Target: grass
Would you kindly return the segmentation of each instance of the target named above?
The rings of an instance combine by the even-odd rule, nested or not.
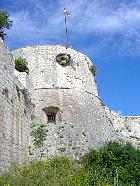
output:
[[[21,166],[12,166],[11,170],[0,175],[0,186],[93,186],[136,186],[140,185],[140,151],[136,149],[129,144],[124,145],[114,142],[113,142],[106,145],[105,147],[98,150],[92,150],[81,158],[78,162],[69,158],[65,156],[57,157],[51,159],[39,161],[35,161],[29,164],[27,163]]]
[[[38,161],[34,162],[31,164],[25,164],[21,167],[15,167],[9,172],[3,174],[0,178],[0,185],[7,186],[61,186],[65,185],[69,186],[76,185],[81,185],[85,186],[88,185],[86,179],[85,180],[86,175],[84,173],[84,169],[82,166],[78,166],[78,172],[76,167],[75,169],[75,162],[67,157],[62,156],[64,157],[60,157],[49,160],[43,161]]]

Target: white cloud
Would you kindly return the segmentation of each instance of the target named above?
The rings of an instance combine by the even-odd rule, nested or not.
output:
[[[99,4],[99,1],[94,1],[90,2],[90,0],[84,1],[86,0],[80,0],[82,1],[77,0],[79,1],[67,1],[68,8],[71,13],[71,17],[69,19],[70,29],[74,31],[82,33],[95,32],[119,32],[126,31],[130,28],[132,27],[136,27],[137,28],[140,24],[140,13],[139,9],[135,6],[130,4],[129,6],[127,5],[122,5],[117,9],[111,9],[107,6],[107,2],[105,7],[101,2]],[[42,16],[45,21],[46,19],[46,24],[42,25],[40,32],[42,31],[44,32],[43,28],[50,28],[47,30],[52,30],[54,33],[59,32],[57,31],[62,32],[63,28],[64,19],[63,16],[63,10],[65,3],[61,0],[58,6],[57,4],[57,8],[51,7],[47,4],[49,8],[44,7],[44,5],[37,3],[32,6],[35,6],[34,12],[30,11],[30,12],[25,11],[19,12],[21,11],[14,13],[13,11],[11,18],[13,19],[14,23],[14,28],[16,28],[17,32],[22,30],[21,29],[19,25],[20,25],[24,27],[24,31],[26,29],[30,31],[35,29],[38,31],[37,25],[39,24],[38,21],[42,20]],[[37,19],[32,20],[34,13],[36,16],[38,15]],[[52,29],[57,28],[54,30]]]
[[[140,5],[138,1],[132,3],[126,4],[119,4],[115,5],[108,2],[110,1],[100,0],[85,0],[59,0],[55,5],[55,1],[50,3],[45,1],[36,1],[30,0],[30,4],[31,2],[33,7],[32,7],[31,11],[24,10],[11,13],[11,19],[13,20],[14,24],[10,32],[9,31],[9,36],[14,39],[26,40],[37,39],[49,41],[53,40],[58,39],[62,41],[64,33],[64,23],[63,8],[66,7],[71,14],[71,17],[68,18],[68,25],[70,33],[73,38],[77,36],[81,37],[85,35],[92,34],[97,34],[107,38],[108,36],[117,34],[121,34],[124,41],[131,39],[135,40],[138,47],[140,44],[140,34],[139,36],[140,28],[140,14],[139,7]]]
[[[116,9],[114,8],[111,9],[109,5],[108,7],[106,2],[106,6],[103,6],[105,5],[96,1],[92,1],[92,3],[88,3],[84,1],[83,0],[83,4],[81,6],[76,8],[80,10],[77,12],[76,10],[76,15],[74,12],[74,20],[72,25],[73,27],[71,28],[81,32],[87,33],[96,32],[110,33],[110,32],[114,33],[119,32],[126,32],[132,28],[136,27],[137,29],[140,25],[140,12],[138,8],[136,6],[132,5],[124,5],[120,5],[120,7]],[[83,8],[82,8],[85,4],[86,7],[85,12],[82,13],[85,15],[81,16],[80,17],[81,11],[83,11]],[[74,9],[77,9],[75,8],[76,4],[75,3]],[[87,3],[88,5],[87,7],[86,5]]]

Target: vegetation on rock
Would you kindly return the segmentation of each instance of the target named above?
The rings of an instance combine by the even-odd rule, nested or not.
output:
[[[4,41],[4,39],[6,35],[5,31],[3,30],[7,29],[11,29],[9,28],[11,27],[13,22],[10,20],[9,19],[9,14],[6,12],[8,11],[0,10],[0,36]]]
[[[11,169],[11,171],[3,173],[0,177],[0,185],[17,186],[37,186],[35,185],[44,186],[78,186],[90,186],[94,185],[99,186],[136,186],[140,185],[140,151],[131,146],[130,144],[122,145],[116,142],[110,142],[109,144],[102,148],[98,150],[92,150],[81,158],[78,162],[74,160],[68,159],[70,158],[64,156],[46,160],[47,161],[35,161],[29,164],[25,164],[20,167],[15,167]]]
[[[100,98],[100,100],[101,106],[105,106],[104,100]]]
[[[28,64],[26,60],[26,59],[19,57],[19,58],[15,60],[15,69],[20,72],[26,72],[28,75],[29,71],[27,64],[28,66]]]
[[[41,125],[36,127],[36,125],[34,126],[32,131],[31,134],[33,138],[33,142],[35,147],[38,148],[39,148],[43,147],[43,143],[45,140],[47,135],[47,131],[49,130],[47,130],[45,125],[41,124]]]
[[[16,85],[16,89],[19,100],[20,98],[20,89],[18,85]]]
[[[91,65],[89,68],[89,69],[93,75],[95,77],[98,71],[97,67],[95,65]]]

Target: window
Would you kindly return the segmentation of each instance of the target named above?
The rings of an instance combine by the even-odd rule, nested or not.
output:
[[[47,107],[42,109],[45,113],[46,114],[48,123],[55,123],[56,121],[56,115],[59,109],[60,108],[56,107],[50,106],[52,107]]]
[[[52,123],[55,122],[56,118],[56,115],[53,113],[48,113],[47,115],[48,119],[48,123],[49,121],[51,123],[52,121]]]

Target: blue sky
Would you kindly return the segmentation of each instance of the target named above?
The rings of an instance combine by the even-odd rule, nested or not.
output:
[[[68,19],[68,29],[70,44],[73,49],[80,51],[87,55],[97,66],[99,70],[97,77],[98,86],[100,91],[100,95],[108,107],[117,112],[119,112],[125,115],[140,115],[140,0],[62,0],[23,0],[25,1],[17,0],[0,0],[0,8],[8,11],[10,15],[10,19],[13,20],[13,27],[8,31],[8,35],[6,39],[7,46],[12,50],[29,45],[44,44],[65,44],[64,21],[63,8],[65,7],[71,15]]]

